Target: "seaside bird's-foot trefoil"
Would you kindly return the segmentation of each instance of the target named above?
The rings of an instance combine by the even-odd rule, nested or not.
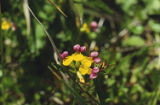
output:
[[[86,50],[87,50],[85,46],[81,46],[78,44],[77,44],[73,46],[73,49],[74,53],[70,55],[68,51],[64,51],[61,55],[62,60],[63,60],[62,64],[65,66],[68,66],[75,71],[76,74],[78,78],[81,83],[85,83],[85,77],[87,80],[87,77],[91,79],[94,79],[98,77],[98,74],[100,70],[99,70],[101,59],[102,58],[98,57],[99,53],[95,51],[89,53],[91,54],[87,55],[85,54]]]

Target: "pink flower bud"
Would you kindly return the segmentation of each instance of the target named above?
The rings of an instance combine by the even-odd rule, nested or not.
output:
[[[91,57],[97,57],[98,56],[98,52],[94,51],[95,52],[91,52],[90,56],[91,54]]]
[[[73,46],[74,51],[78,52],[80,50],[80,46],[81,45],[77,44]]]
[[[95,73],[91,73],[90,75],[90,79],[94,79],[97,78],[97,74]]]
[[[65,57],[68,56],[68,51],[64,51],[63,54]]]
[[[61,59],[65,59],[65,56],[62,54],[60,55]]]
[[[94,58],[93,61],[98,64],[101,60],[98,56],[97,58]]]
[[[98,73],[99,72],[99,68],[98,67],[94,67],[92,70],[92,73]]]
[[[91,28],[93,31],[97,31],[96,30],[98,27],[98,25],[96,21],[92,21],[91,24]]]
[[[11,27],[14,32],[16,29],[16,27],[14,23],[12,21],[11,23]]]
[[[86,47],[85,46],[81,46],[83,47],[80,47],[80,52],[85,52],[86,51]]]
[[[63,59],[65,59],[66,56],[68,56],[68,51],[65,51],[59,56]]]

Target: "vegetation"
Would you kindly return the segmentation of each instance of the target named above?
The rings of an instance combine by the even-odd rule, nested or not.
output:
[[[5,105],[87,105],[160,105],[160,11],[160,0],[78,0],[1,0],[0,3],[1,10],[0,17],[0,61],[0,104]],[[92,53],[98,51],[97,55]],[[62,52],[67,51],[67,53]]]

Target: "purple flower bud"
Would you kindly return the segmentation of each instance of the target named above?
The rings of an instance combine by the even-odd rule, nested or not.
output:
[[[86,51],[86,47],[85,46],[81,46],[83,47],[80,47],[80,52],[85,52]]]
[[[59,56],[63,59],[65,59],[66,56],[68,56],[68,51],[65,51]]]
[[[91,24],[91,28],[93,31],[97,31],[96,30],[98,27],[98,25],[96,21],[92,21]]]
[[[91,73],[90,75],[90,79],[94,79],[97,78],[97,74],[95,73]]]
[[[73,46],[74,51],[78,52],[80,50],[80,46],[81,45],[77,44]]]
[[[92,73],[98,73],[99,72],[99,68],[98,67],[94,67],[92,70]]]
[[[95,52],[91,52],[90,56],[91,54],[91,57],[97,57],[98,56],[98,52],[94,51]]]
[[[94,58],[93,61],[98,64],[101,60],[98,56],[97,58]]]

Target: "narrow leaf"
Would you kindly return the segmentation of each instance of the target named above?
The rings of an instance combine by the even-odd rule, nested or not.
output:
[[[62,13],[66,18],[67,16],[56,4],[49,0],[48,0],[51,4],[55,6],[58,11]]]

